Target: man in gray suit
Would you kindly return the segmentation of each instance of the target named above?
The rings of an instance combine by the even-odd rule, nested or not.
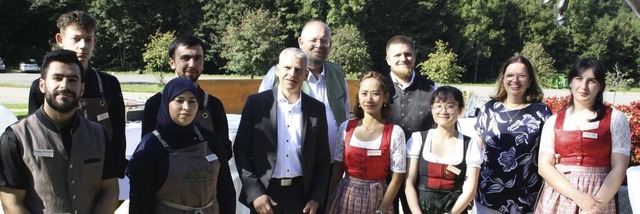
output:
[[[251,209],[251,213],[315,213],[319,205],[323,203],[329,179],[329,171],[330,155],[327,140],[327,124],[324,104],[301,92],[302,84],[307,77],[308,73],[307,65],[308,61],[306,54],[297,48],[286,48],[280,55],[276,71],[279,81],[278,86],[270,90],[249,96],[245,104],[234,144],[234,152],[236,164],[243,185],[240,195],[239,201]]]

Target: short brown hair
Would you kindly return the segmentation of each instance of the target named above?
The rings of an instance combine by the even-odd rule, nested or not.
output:
[[[410,46],[411,50],[411,51],[415,52],[415,50],[413,42],[409,37],[402,35],[398,35],[394,36],[390,39],[388,41],[385,48],[385,52],[388,51],[389,47],[394,44],[405,44]]]
[[[58,18],[57,23],[58,28],[61,32],[68,27],[73,27],[81,29],[86,31],[93,32],[97,32],[97,23],[96,19],[85,11],[75,10],[77,11],[66,12],[68,13],[63,14]]]
[[[372,78],[376,80],[380,83],[380,88],[385,96],[389,96],[389,89],[387,83],[384,78],[379,72],[373,71],[367,71],[362,74],[362,75],[359,81],[359,85],[360,84],[366,79]],[[364,111],[360,105],[359,102],[359,98],[360,97],[356,96],[356,105],[354,108],[354,114],[356,118],[361,119],[364,117]],[[388,117],[391,113],[391,106],[388,104],[386,99],[384,104],[381,110],[381,116],[384,118]]]

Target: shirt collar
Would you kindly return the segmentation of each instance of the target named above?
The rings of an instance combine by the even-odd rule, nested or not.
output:
[[[280,87],[278,87],[277,100],[278,102],[283,103],[288,103],[288,101],[286,97],[284,95]],[[296,102],[290,105],[296,105],[300,103],[302,95],[302,91],[300,90],[298,98]]]
[[[415,71],[412,71],[412,74],[411,79],[408,83],[404,84],[397,80],[400,78],[396,76],[396,74],[391,71],[391,76],[393,83],[401,89],[404,90],[412,85],[413,82],[415,77]]]
[[[309,70],[309,74],[307,80],[310,82],[316,82],[320,80],[321,79],[325,79],[326,75],[326,67],[323,62],[323,66],[322,71],[320,74],[321,78],[316,79],[316,78]]]

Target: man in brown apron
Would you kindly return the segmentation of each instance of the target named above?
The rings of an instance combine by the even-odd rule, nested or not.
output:
[[[45,105],[29,116],[10,126],[0,138],[1,166],[4,170],[0,171],[0,197],[5,213],[113,213],[117,204],[118,191],[117,175],[120,171],[112,158],[112,151],[105,147],[107,134],[105,129],[98,124],[80,116],[77,112],[79,100],[84,88],[84,75],[82,66],[75,52],[66,50],[55,50],[44,57],[42,76],[38,86],[45,95]]]
[[[57,44],[63,49],[75,51],[77,57],[80,61],[83,67],[85,86],[84,94],[80,98],[78,112],[87,119],[101,124],[107,132],[108,137],[107,144],[110,150],[114,151],[116,163],[120,168],[120,174],[117,176],[123,178],[123,173],[126,166],[125,152],[126,148],[125,123],[125,112],[123,99],[120,84],[117,78],[109,74],[98,71],[94,68],[89,66],[89,61],[92,56],[96,41],[95,33],[97,29],[96,20],[86,12],[82,11],[72,11],[62,15],[58,18],[57,25],[60,31],[55,37]],[[40,108],[44,102],[44,95],[39,89],[39,84],[40,78],[33,81],[30,92],[29,101],[29,113],[31,114]]]
[[[179,36],[174,40],[169,48],[169,64],[174,71],[177,77],[190,79],[195,84],[204,69],[204,62],[205,44],[197,37],[191,35]],[[207,93],[198,86],[199,94],[203,95],[199,99],[202,104],[199,108],[195,121],[203,128],[217,134],[222,141],[226,153],[228,157],[232,157],[231,144],[228,132],[228,122],[222,102],[216,97]],[[143,137],[154,130],[156,126],[159,107],[161,100],[162,94],[159,92],[147,100],[143,113],[141,137]]]

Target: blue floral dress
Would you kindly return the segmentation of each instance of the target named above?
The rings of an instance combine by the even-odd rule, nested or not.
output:
[[[475,127],[476,131],[484,141],[484,161],[481,167],[476,198],[476,202],[489,208],[505,213],[527,213],[532,212],[543,180],[538,174],[537,158],[541,131],[545,121],[552,114],[548,106],[540,102],[535,102],[522,109],[507,109],[500,101],[490,100],[482,108]]]

